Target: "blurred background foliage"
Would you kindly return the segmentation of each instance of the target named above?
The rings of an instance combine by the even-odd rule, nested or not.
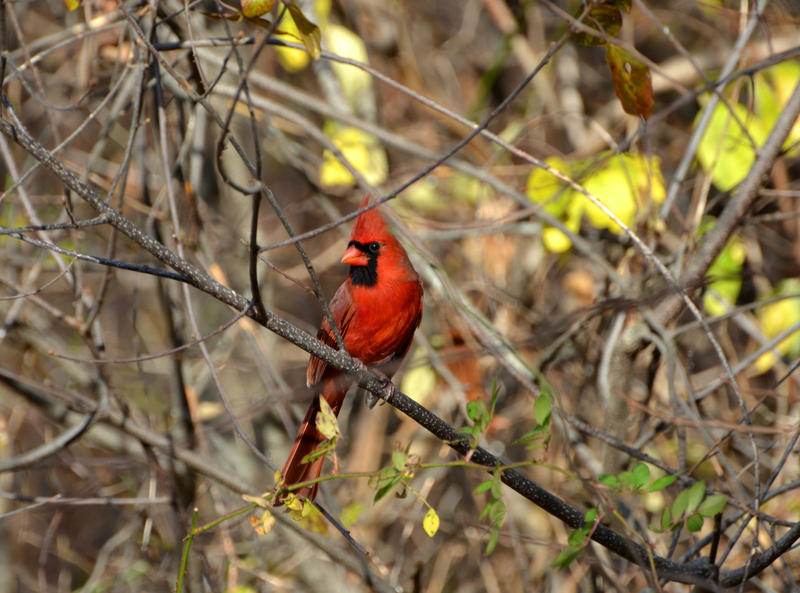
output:
[[[82,2],[6,2],[3,94],[34,137],[136,224],[236,291],[249,296],[248,255],[252,198],[234,189],[255,184],[235,142],[259,172],[295,233],[311,231],[355,210],[364,192],[389,193],[446,153],[491,113],[486,131],[391,201],[393,223],[425,281],[425,314],[407,361],[395,380],[401,390],[458,427],[481,419],[480,443],[510,462],[530,462],[525,474],[580,509],[593,509],[615,529],[675,559],[706,553],[714,521],[670,531],[686,508],[699,508],[706,493],[728,496],[719,559],[727,569],[742,566],[798,519],[798,360],[800,356],[800,220],[798,202],[800,121],[793,127],[756,200],[710,268],[702,287],[690,286],[711,333],[686,312],[634,356],[625,392],[613,388],[616,337],[672,289],[630,238],[629,229],[677,276],[736,193],[800,78],[797,7],[791,2],[600,2],[584,30],[567,39],[581,2],[458,0],[387,2],[355,0],[244,3],[86,0]],[[244,318],[216,333],[234,314],[215,299],[166,279],[76,259],[75,252],[138,265],[154,263],[147,253],[100,221],[83,224],[96,214],[6,137],[0,137],[0,227],[67,224],[24,234],[50,246],[0,234],[0,458],[10,461],[74,430],[98,401],[105,409],[75,441],[0,476],[0,591],[173,591],[194,507],[202,525],[244,506],[241,494],[256,495],[271,488],[311,394],[304,388],[306,353]],[[369,553],[375,582],[361,578],[349,544],[319,517],[311,526],[327,535],[318,540],[281,514],[272,526],[261,511],[229,519],[193,539],[184,587],[192,591],[364,591],[394,586],[406,591],[633,591],[648,586],[647,576],[500,485],[481,469],[444,465],[457,460],[449,448],[385,405],[368,410],[352,395],[340,418],[339,471],[367,472],[411,462],[414,472],[404,499],[388,495],[373,505],[374,485],[366,478],[327,481],[319,499]],[[304,262],[292,244],[276,210],[265,203],[258,221],[259,283],[265,307],[313,334],[322,316]],[[328,298],[342,280],[348,223],[302,241]],[[795,549],[745,590],[797,589],[800,565]],[[686,478],[649,489],[664,471],[611,449],[615,438]],[[509,104],[493,112],[553,48],[549,61]],[[537,372],[552,386],[552,424],[544,411]],[[468,413],[467,403],[491,398],[497,401],[489,417]],[[168,352],[214,331],[206,341],[211,367],[197,347]],[[737,402],[711,334],[736,378]],[[234,417],[266,461],[234,434]],[[670,582],[663,591],[688,591],[691,587]],[[441,522],[432,538],[429,509]]]

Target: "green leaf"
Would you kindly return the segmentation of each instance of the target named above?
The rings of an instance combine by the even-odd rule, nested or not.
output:
[[[500,500],[495,500],[492,504],[488,514],[489,517],[492,522],[497,524],[498,523],[502,524],[505,516],[506,510],[505,504]]]
[[[573,547],[577,547],[583,545],[586,539],[587,533],[586,529],[578,529],[573,531],[572,531],[568,537],[568,541],[569,545]]]
[[[687,490],[682,490],[678,495],[674,501],[672,506],[671,513],[676,520],[682,518],[687,508],[689,495]]]
[[[482,400],[475,400],[468,402],[466,409],[468,417],[477,425],[483,425],[488,423],[488,410],[484,401]]]
[[[669,528],[672,522],[670,510],[668,507],[665,507],[662,512],[660,522],[662,531]]]
[[[566,569],[574,561],[581,552],[582,548],[578,549],[573,548],[569,548],[561,551],[551,565],[553,568]]]
[[[490,534],[490,536],[486,546],[485,555],[488,556],[492,554],[498,542],[500,533],[500,529],[493,529]]]
[[[491,500],[485,504],[479,515],[478,519],[481,520],[488,516],[489,513],[491,509],[491,505],[493,504],[494,500]]]
[[[408,459],[408,456],[406,452],[402,450],[393,450],[391,456],[392,464],[395,469],[400,472],[405,471]]]
[[[491,399],[490,398],[489,415],[490,419],[494,414],[498,397],[500,393],[500,388],[497,383],[496,375],[493,380]]]
[[[486,480],[478,485],[474,490],[474,494],[480,494],[487,491],[488,490],[492,487],[492,480]]]
[[[691,486],[688,490],[688,495],[686,513],[692,513],[697,509],[704,497],[706,488],[704,480],[700,480]]]
[[[653,481],[653,482],[648,489],[648,491],[653,492],[661,490],[667,487],[676,481],[678,475],[665,475]]]
[[[698,514],[691,514],[686,520],[686,525],[687,529],[691,532],[698,532],[702,528],[704,519]]]
[[[589,527],[593,526],[597,518],[598,511],[594,508],[590,508],[592,509],[587,510],[584,516],[584,520],[585,526]]]
[[[547,391],[542,391],[541,393],[534,403],[534,416],[538,424],[542,426],[547,426],[550,422],[552,405],[550,396]]]
[[[618,478],[624,487],[632,490],[635,489],[635,480],[633,474],[629,471],[623,471],[618,474]]]
[[[643,488],[649,483],[650,479],[650,472],[649,468],[646,464],[642,463],[638,463],[634,468],[632,472],[634,478],[635,484],[635,489]]]
[[[491,493],[494,499],[500,499],[502,492],[502,484],[500,474],[498,470],[495,470],[494,475],[491,482]]]
[[[617,477],[609,474],[603,474],[598,477],[598,481],[602,484],[614,488],[619,488],[621,484]]]
[[[728,496],[724,494],[716,494],[708,497],[701,503],[697,510],[699,514],[705,517],[711,517],[721,513],[727,504]]]
[[[403,473],[398,473],[392,468],[383,468],[380,473],[378,482],[379,486],[374,497],[374,502],[377,502],[390,493],[403,481]]]

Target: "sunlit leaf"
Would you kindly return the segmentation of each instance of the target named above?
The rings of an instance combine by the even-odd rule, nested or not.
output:
[[[310,531],[321,534],[326,534],[328,529],[328,522],[314,504],[307,499],[300,500],[300,510],[296,510],[296,505],[290,510],[290,516],[299,524]]]
[[[625,153],[612,156],[599,170],[590,174],[583,183],[586,190],[603,204],[627,227],[631,227],[640,208],[649,200],[656,202],[663,201],[665,193],[663,178],[658,157],[649,159],[641,155]],[[606,228],[617,234],[622,233],[622,228],[613,220],[596,204],[584,196],[580,196],[585,214],[589,222],[597,228]]]
[[[755,87],[755,111],[763,121],[766,128],[771,129],[774,125],[800,79],[800,63],[796,60],[788,60],[767,68],[754,77]],[[783,146],[784,149],[788,149],[793,145],[800,142],[800,118],[794,124]],[[789,154],[796,154],[798,147],[797,147]]]
[[[718,102],[715,107],[707,127],[697,148],[697,158],[704,170],[710,173],[712,181],[719,190],[728,191],[737,186],[746,176],[754,162],[756,149],[764,143],[768,134],[768,130],[762,121],[740,104],[732,104],[733,112],[737,117],[738,121],[732,116],[728,105]],[[697,115],[696,124],[700,119],[702,112]],[[739,122],[746,126],[746,130]]]
[[[263,508],[268,508],[269,504],[266,499],[262,496],[254,496],[246,494],[241,494],[242,498],[246,501],[257,505]]]
[[[344,58],[367,64],[369,59],[366,46],[360,37],[348,29],[340,25],[330,24],[325,31],[326,49],[332,53]],[[333,61],[331,67],[339,82],[344,95],[351,107],[356,108],[365,94],[371,92],[372,78],[370,74],[354,66]]]
[[[609,45],[606,54],[606,58],[609,65],[615,92],[620,101],[623,108],[626,113],[647,119],[653,106],[653,92],[651,76],[649,67],[625,50],[618,47]]]
[[[307,19],[300,8],[294,1],[288,1],[286,6],[297,28],[299,35],[311,58],[315,60],[319,58],[321,54],[321,33],[319,27]]]
[[[339,516],[339,520],[345,528],[349,528],[354,525],[363,513],[365,507],[363,503],[359,502],[353,502],[343,507]]]
[[[800,323],[800,297],[792,296],[761,306],[757,313],[762,332],[766,338],[771,339]],[[793,332],[777,344],[776,349],[780,354],[790,359],[800,358],[800,330]],[[781,280],[767,297],[781,297],[800,293],[800,278]],[[767,352],[758,359],[755,364],[756,371],[760,373],[765,372],[774,366],[775,361],[773,352]]]
[[[705,310],[711,315],[719,316],[728,312],[738,299],[742,284],[742,273],[745,257],[744,243],[737,236],[733,236],[712,263],[707,272],[707,276],[710,280],[703,301]]]
[[[82,2],[82,0],[64,0],[65,5],[66,7],[69,11],[73,11],[77,9],[81,6]]]
[[[320,408],[315,419],[317,429],[327,440],[331,440],[337,437],[340,433],[338,425],[337,417],[333,410],[324,397],[319,395]]]
[[[242,14],[248,18],[258,18],[271,11],[276,0],[242,0]]]
[[[429,508],[429,510],[427,511],[423,520],[423,527],[427,535],[432,538],[438,530],[440,522],[439,516],[433,508]]]
[[[276,520],[269,510],[265,509],[260,516],[250,515],[250,524],[259,535],[263,535],[269,533],[275,524]]]
[[[573,198],[572,191],[567,184],[556,177],[546,170],[539,167],[533,167],[527,179],[526,188],[526,193],[532,202],[543,205],[545,211],[552,215],[560,218],[564,217],[568,205]],[[570,175],[571,169],[569,165],[565,160],[558,157],[549,157],[545,162],[550,167],[566,175]]]
[[[300,49],[278,46],[275,48],[281,66],[288,72],[292,73],[297,72],[303,69],[310,63],[311,59],[307,51]],[[290,14],[288,10],[283,12],[283,15],[277,26],[280,32],[277,36],[285,40],[299,43],[301,39],[300,32]]]
[[[385,150],[375,137],[357,128],[339,126],[335,124],[326,124],[325,131],[333,143],[354,168],[360,172],[369,184],[377,185],[386,180],[388,173],[388,160]],[[332,151],[326,149],[323,153],[323,161],[320,167],[320,184],[326,187],[340,185],[351,185],[356,181],[352,175],[338,159]]]

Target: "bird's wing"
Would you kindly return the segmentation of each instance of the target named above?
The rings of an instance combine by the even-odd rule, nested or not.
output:
[[[347,282],[344,282],[335,293],[329,304],[331,314],[336,323],[343,338],[347,333],[354,311],[352,300]],[[327,368],[327,363],[312,354],[307,370],[307,385],[310,387],[320,382]],[[339,349],[334,333],[327,318],[323,317],[322,323],[317,335],[318,339],[332,348]]]

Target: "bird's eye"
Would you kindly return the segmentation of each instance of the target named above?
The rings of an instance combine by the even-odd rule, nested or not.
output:
[[[368,245],[368,250],[372,253],[377,254],[379,251],[381,246],[379,242],[376,241],[372,242]]]

